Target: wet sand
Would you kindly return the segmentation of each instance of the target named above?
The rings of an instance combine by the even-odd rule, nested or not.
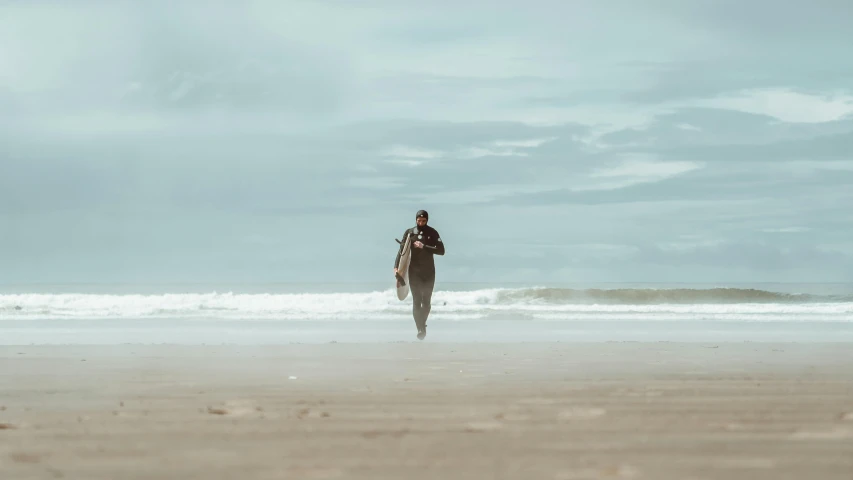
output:
[[[853,349],[850,344],[782,344],[640,343],[441,344],[427,343],[291,345],[269,347],[183,346],[0,346],[0,471],[3,479],[335,479],[696,479],[853,479]]]

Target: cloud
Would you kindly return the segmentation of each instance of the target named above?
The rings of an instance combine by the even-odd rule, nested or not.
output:
[[[388,160],[389,163],[409,166],[410,167],[417,167],[422,165],[425,163],[423,160],[419,160],[406,158],[398,158],[396,159]]]
[[[640,248],[634,260],[644,263],[663,265],[722,267],[773,272],[805,268],[815,265],[832,266],[832,270],[836,272],[843,268],[853,265],[853,258],[838,252],[828,251],[816,246],[790,247],[782,247],[759,242],[739,242],[730,241],[711,246],[699,246],[687,249],[669,249],[656,246],[645,246]]]
[[[617,165],[597,169],[588,174],[588,183],[572,187],[572,190],[578,192],[594,190],[615,190],[643,183],[651,183],[660,181],[702,168],[704,165],[700,163],[682,161],[662,162],[642,156],[634,156],[623,160]]]
[[[470,167],[471,172],[480,171],[482,184],[468,186],[464,188],[432,188],[428,192],[404,195],[405,198],[444,204],[482,204],[499,201],[504,202],[521,200],[526,197],[540,198],[544,195],[567,195],[598,191],[613,191],[641,184],[648,184],[670,179],[689,172],[703,168],[702,164],[687,162],[660,162],[653,158],[641,156],[622,156],[619,160],[606,167],[593,168],[586,172],[577,172],[570,176],[565,174],[553,175],[539,174],[528,166],[520,165],[508,171],[502,166],[495,166],[485,169],[480,165]],[[509,175],[489,175],[492,170],[509,173]],[[522,169],[526,169],[528,180],[519,174]]]
[[[679,158],[700,161],[720,163],[755,162],[810,161],[847,161],[851,159],[850,153],[853,146],[853,121],[847,125],[850,130],[844,133],[819,135],[798,135],[792,135],[790,139],[783,139],[773,142],[755,143],[725,142],[718,141],[714,144],[700,143],[676,145],[672,147],[660,146],[653,151],[665,158]]]
[[[405,185],[404,179],[393,177],[353,177],[348,179],[347,184],[353,187],[379,190],[394,189],[399,188]]]
[[[394,145],[384,151],[381,155],[387,157],[393,157],[390,161],[408,164],[414,166],[423,164],[425,160],[440,159],[446,154],[440,151],[430,150],[414,147],[410,147],[403,145]]]
[[[826,161],[817,161],[801,160],[787,161],[779,164],[779,169],[787,171],[794,174],[810,176],[828,171],[836,171],[843,175],[844,173],[853,171],[853,158],[850,160]]]
[[[665,148],[678,145],[762,144],[795,139],[807,138],[846,131],[843,121],[824,123],[782,123],[768,115],[719,108],[703,107],[684,107],[658,115],[644,129],[628,129],[610,134],[602,138],[603,142],[610,143],[619,146],[633,142],[639,143],[654,137],[658,141],[648,142],[657,147]]]
[[[487,157],[526,157],[530,155],[525,152],[510,148],[489,148],[474,146],[456,153],[454,156],[458,158],[469,159]]]
[[[811,230],[811,228],[805,227],[783,227],[779,228],[765,228],[760,230],[761,232],[770,233],[802,233],[807,232]]]
[[[535,184],[491,184],[459,190],[448,190],[444,189],[424,194],[403,194],[404,198],[421,203],[429,202],[435,204],[461,205],[470,204],[487,204],[499,199],[525,194],[534,194],[559,190],[560,186]]]
[[[711,99],[688,102],[694,106],[728,109],[750,113],[770,116],[784,122],[799,123],[821,123],[841,120],[849,117],[853,112],[853,95],[846,94],[814,95],[796,92],[789,89],[765,89],[761,90],[750,90],[722,95]]]
[[[499,140],[494,142],[495,147],[521,147],[523,148],[538,147],[546,143],[553,141],[557,139],[556,137],[552,137],[548,138],[537,138],[526,140]]]
[[[206,22],[197,22],[193,5],[138,2],[107,4],[86,1],[77,8],[31,4],[3,5],[0,17],[0,43],[8,47],[0,57],[0,97],[13,96],[17,114],[14,122],[0,120],[0,127],[35,136],[54,135],[168,134],[204,130],[213,133],[230,129],[270,128],[270,116],[280,129],[283,123],[309,123],[338,114],[346,108],[352,85],[352,65],[345,55],[318,43],[300,43],[259,27],[250,9],[227,7],[206,8]],[[91,24],[93,14],[103,20]],[[226,33],[240,30],[242,35]]]
[[[588,132],[589,128],[580,124],[571,124],[555,126],[532,126],[519,121],[476,121],[413,119],[386,119],[382,121],[365,119],[336,127],[334,132],[339,137],[356,142],[362,147],[375,149],[387,154],[392,148],[415,149],[441,153],[451,151],[455,151],[476,145],[485,146],[496,146],[495,142],[531,142],[537,139],[538,148],[547,148],[560,140],[540,143],[538,140],[545,138],[559,138]]]
[[[432,142],[434,137],[427,135],[414,140],[422,145],[430,145],[452,147],[443,150],[439,150],[430,146],[415,146],[398,144],[382,148],[380,152],[381,156],[390,158],[387,162],[415,167],[436,161],[470,160],[488,157],[528,157],[538,148],[550,142],[556,141],[559,137],[516,139],[496,139],[484,141],[489,135],[480,129],[466,141],[464,136],[467,126],[461,124],[460,131],[455,133],[456,140],[449,146],[444,139],[436,144]],[[492,136],[499,135],[502,128],[498,128]]]
[[[471,159],[486,157],[530,157],[532,151],[540,146],[557,139],[555,136],[550,138],[538,138],[523,140],[498,140],[484,144],[471,146],[449,154],[447,156],[452,158]]]

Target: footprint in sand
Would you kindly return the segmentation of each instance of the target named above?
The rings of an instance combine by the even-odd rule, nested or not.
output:
[[[229,410],[230,414],[234,416],[244,416],[258,413],[263,410],[253,400],[232,400],[225,403],[225,408]]]
[[[498,413],[493,417],[497,420],[511,422],[521,422],[530,420],[532,418],[530,414],[511,412],[505,413]]]
[[[224,403],[224,405],[217,407],[207,407],[207,413],[215,415],[224,415],[241,417],[253,414],[258,414],[263,413],[263,409],[251,400],[232,400]]]
[[[465,431],[470,432],[486,432],[500,430],[503,426],[503,424],[499,422],[490,422],[486,421],[484,422],[469,422],[466,426]]]
[[[39,454],[29,453],[14,453],[9,456],[13,462],[17,463],[32,464],[37,464],[41,462],[43,455]]]

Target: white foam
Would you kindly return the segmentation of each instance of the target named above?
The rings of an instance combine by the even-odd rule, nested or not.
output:
[[[346,320],[350,319],[391,320],[411,312],[411,297],[401,303],[389,290],[364,293],[301,294],[245,294],[223,293],[146,295],[52,294],[26,294],[0,295],[0,320],[91,319],[130,319],[151,318],[296,321]],[[490,289],[458,292],[437,291],[433,297],[433,318],[461,321],[483,319],[525,319],[549,321],[617,321],[621,320],[664,321],[743,321],[766,322],[784,321],[853,322],[853,302],[823,303],[778,303],[630,304],[581,304],[547,303],[540,299],[534,302],[522,296],[516,301],[500,294],[513,290]]]

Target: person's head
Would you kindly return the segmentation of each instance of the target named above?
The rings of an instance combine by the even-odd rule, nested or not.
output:
[[[419,210],[416,215],[416,222],[419,227],[421,227],[425,226],[428,222],[428,217],[429,217],[428,213],[424,210]]]

